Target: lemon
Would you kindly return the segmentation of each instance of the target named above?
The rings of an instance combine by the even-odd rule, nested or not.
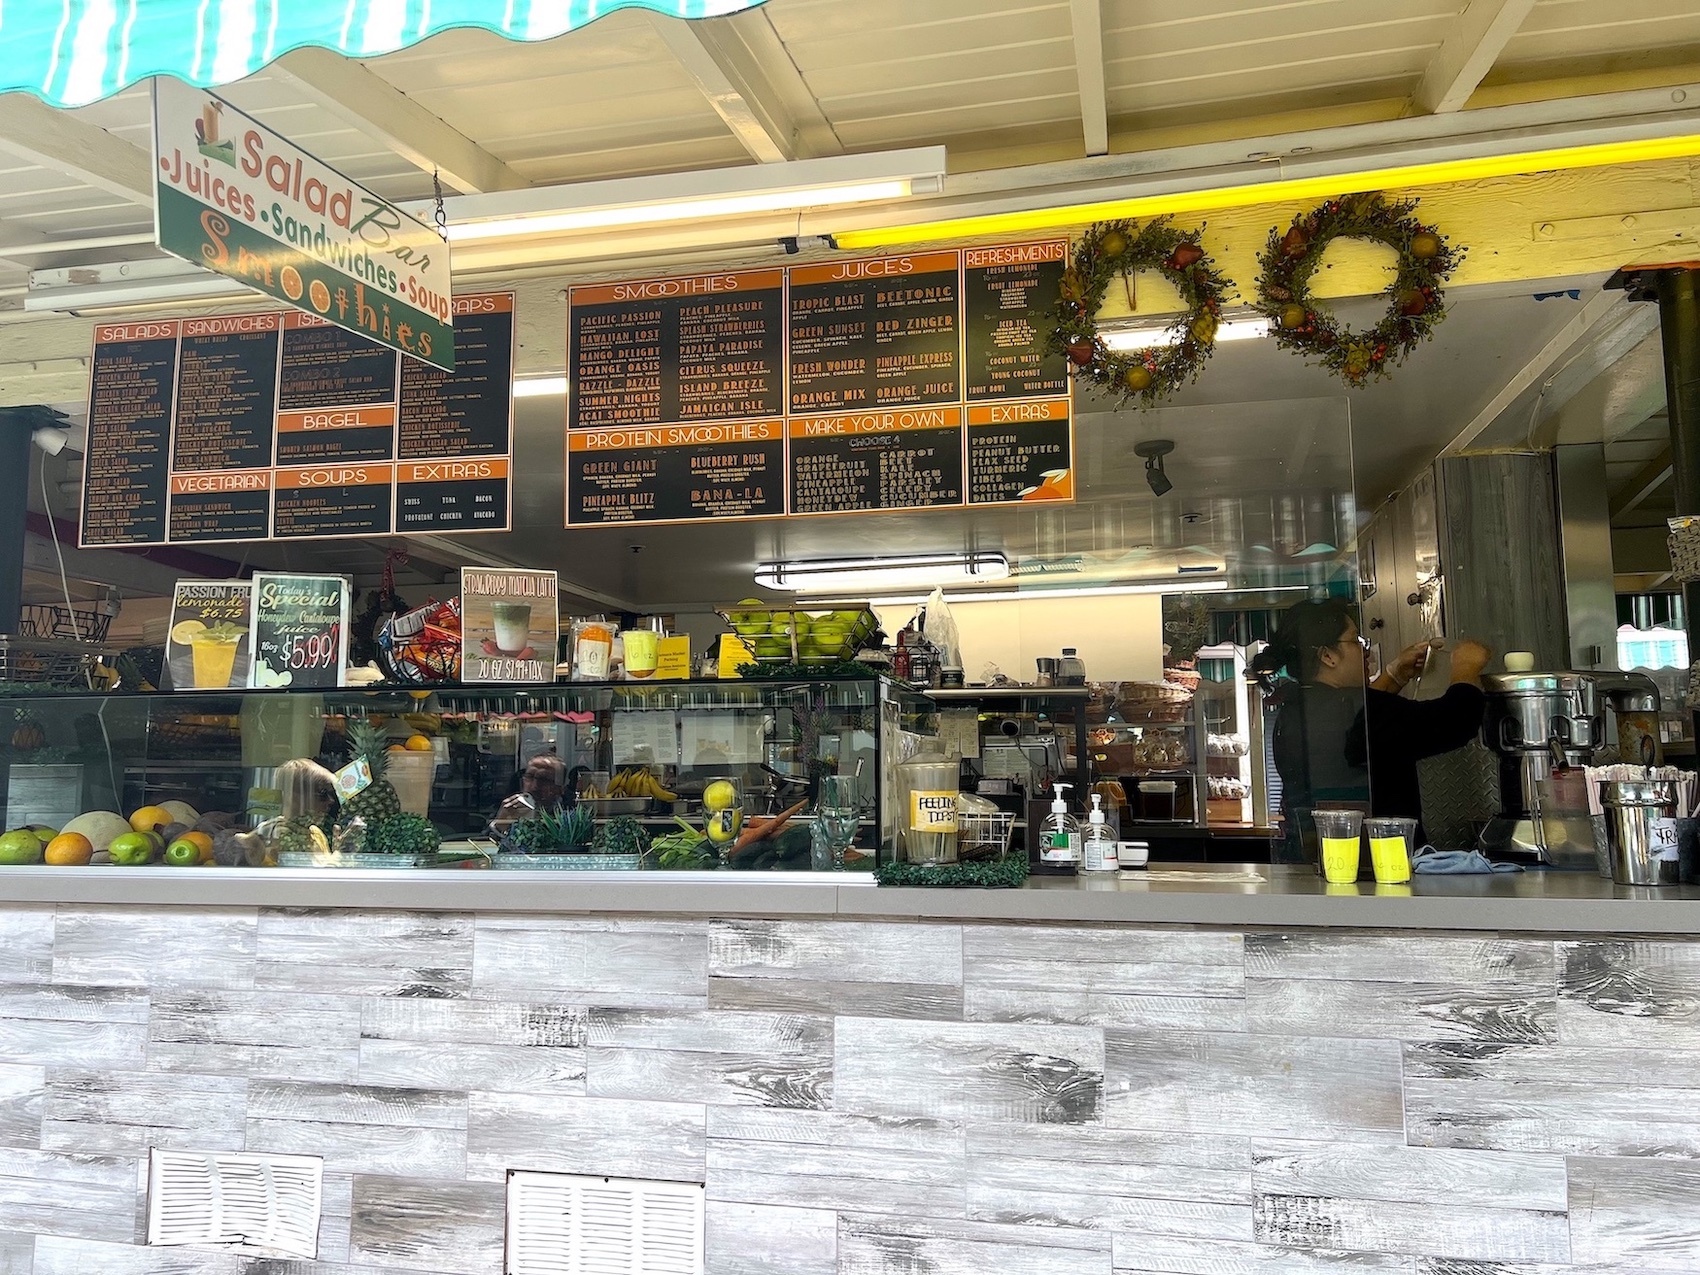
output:
[[[712,811],[705,822],[705,832],[711,842],[722,844],[734,841],[742,830],[742,811],[735,808]]]
[[[196,619],[182,620],[172,628],[170,634],[171,640],[178,645],[191,645],[196,637],[206,632],[208,627],[204,622]]]
[[[737,799],[737,790],[731,782],[726,780],[718,780],[709,784],[705,789],[703,796],[704,809],[713,812],[724,811],[733,806]]]

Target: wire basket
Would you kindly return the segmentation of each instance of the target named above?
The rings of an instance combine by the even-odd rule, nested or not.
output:
[[[94,665],[111,653],[85,642],[4,634],[0,634],[0,682],[41,684],[55,687],[87,689]]]
[[[960,860],[1001,858],[1008,852],[1015,819],[1014,813],[958,812],[958,856]]]
[[[28,604],[21,607],[18,632],[20,637],[61,639],[97,643],[106,640],[112,616],[102,609],[66,606],[57,604]]]
[[[1686,583],[1700,580],[1700,516],[1678,516],[1666,520],[1669,531],[1668,543],[1673,575],[1679,582]]]

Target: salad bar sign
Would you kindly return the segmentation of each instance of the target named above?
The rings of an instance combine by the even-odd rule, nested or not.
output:
[[[1073,440],[1066,361],[1044,350],[1049,311],[1069,255],[1067,241],[1055,240],[576,287],[569,291],[566,525],[679,522],[718,517],[751,518],[1073,499]]]
[[[321,688],[342,686],[347,653],[350,587],[346,577],[256,573],[253,579],[253,610],[250,644],[252,655],[251,687]]]
[[[80,542],[85,547],[507,530],[510,526],[514,296],[508,292],[454,298],[458,355],[450,373],[308,314],[273,312],[96,325],[92,359]]]

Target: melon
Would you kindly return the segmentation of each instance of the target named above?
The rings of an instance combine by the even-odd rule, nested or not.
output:
[[[160,807],[170,813],[173,823],[180,823],[192,827],[199,822],[201,815],[186,802],[174,801],[159,802]]]
[[[95,851],[106,851],[117,836],[133,831],[128,820],[115,812],[97,811],[83,814],[65,824],[60,834],[77,833],[87,838]]]

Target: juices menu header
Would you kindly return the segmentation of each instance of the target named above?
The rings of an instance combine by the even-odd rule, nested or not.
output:
[[[1068,257],[1066,240],[810,263],[783,270],[732,271],[573,288],[569,293],[566,523],[570,525],[836,513],[1072,498],[1072,428],[1065,361],[1043,350],[1049,311]]]

